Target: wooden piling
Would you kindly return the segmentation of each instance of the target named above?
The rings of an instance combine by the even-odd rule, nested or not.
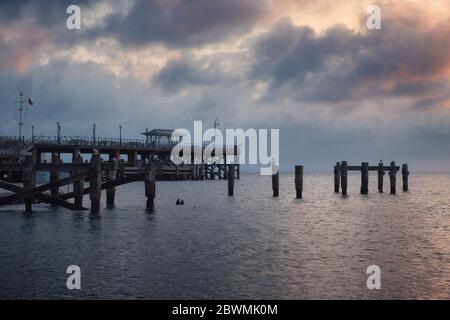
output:
[[[341,173],[341,184],[342,196],[347,196],[347,161],[343,161],[342,160],[340,169]]]
[[[34,149],[30,157],[26,157],[25,162],[25,164],[23,174],[23,179],[24,191],[32,189],[36,186],[36,153]],[[30,213],[32,212],[32,204],[34,200],[34,196],[28,196],[24,198],[25,206],[25,212]]]
[[[51,162],[55,164],[60,162],[60,156],[58,153],[54,152],[52,152],[51,157]],[[59,179],[59,172],[57,171],[51,171],[50,174],[50,182],[53,182]],[[50,192],[52,197],[57,197],[59,193],[59,188],[57,187],[55,187],[50,190]]]
[[[149,166],[147,166],[144,176],[145,188],[145,194],[147,199],[146,202],[146,206],[147,210],[152,211],[154,210],[154,201],[156,192],[155,175],[155,167],[153,162],[151,162]]]
[[[164,176],[163,171],[163,163],[160,161],[158,161],[157,164],[158,172],[158,176],[160,180],[163,180]],[[150,162],[152,161],[151,159]],[[156,181],[156,176],[155,179]]]
[[[295,179],[296,197],[298,199],[302,199],[303,185],[303,166],[299,165],[298,165],[296,166],[295,167]]]
[[[228,169],[227,171],[228,177],[227,175],[228,187],[228,196],[233,196],[234,194],[234,172],[235,170],[234,165],[228,165]]]
[[[223,165],[221,164],[216,165],[218,166],[218,179],[221,180],[223,179],[223,174],[222,176],[223,172]]]
[[[408,177],[409,175],[408,166],[407,164],[403,164],[402,167],[402,174],[403,188],[403,192],[408,192]]]
[[[90,189],[91,211],[93,213],[98,213],[100,210],[101,187],[102,181],[102,159],[98,153],[93,153],[91,160],[91,172],[92,176],[90,180]]]
[[[340,171],[341,167],[340,162],[337,162],[334,168],[334,191],[335,193],[339,193],[340,189],[340,175],[341,175]]]
[[[361,167],[361,189],[360,193],[364,195],[367,195],[368,193],[368,189],[369,171],[369,163],[365,162],[362,162]]]
[[[195,166],[194,162],[191,162],[190,167],[190,180],[195,180]]]
[[[385,174],[383,162],[380,162],[378,166],[378,189],[379,193],[383,193],[383,179]]]
[[[279,195],[279,170],[277,170],[277,172],[272,175],[272,183],[273,197],[278,197]]]
[[[209,177],[211,180],[215,180],[214,168],[214,164],[211,164],[209,167]]]
[[[396,169],[396,165],[394,161],[392,161],[390,165],[389,178],[390,176],[390,193],[392,194],[396,194],[396,174],[397,170]]]
[[[135,167],[137,166],[137,152],[135,151],[129,151],[128,154],[128,161],[130,166]]]
[[[115,205],[115,198],[116,188],[117,187],[113,186],[111,187],[106,189],[106,198],[107,208],[113,208]],[[118,163],[117,159],[113,158],[113,162],[114,166],[113,166],[112,170],[107,171],[107,180],[108,182],[115,181],[117,177],[117,172],[119,164]]]
[[[228,171],[229,165],[226,164],[226,160],[225,163],[223,167],[224,173],[223,171],[223,176],[226,181],[228,178]]]
[[[82,209],[83,203],[83,202],[84,180],[80,178],[80,180],[74,182],[73,185],[73,190],[75,195],[74,198],[74,204]],[[72,162],[74,163],[78,163],[82,164],[83,163],[83,159],[80,154],[78,150],[77,150],[73,153],[73,157]],[[73,174],[77,174],[80,172],[76,170],[74,170],[73,172],[72,170],[72,176]]]

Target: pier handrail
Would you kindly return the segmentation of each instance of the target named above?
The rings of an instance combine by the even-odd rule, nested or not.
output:
[[[55,146],[66,146],[89,147],[96,147],[131,148],[156,148],[160,150],[166,150],[170,151],[173,147],[179,143],[178,141],[153,141],[149,142],[142,139],[125,139],[101,137],[69,136],[64,136],[60,137],[54,136],[44,136],[42,135],[29,138],[14,136],[0,136],[0,154],[5,155],[17,153],[20,150],[25,150],[30,148],[34,145]],[[234,151],[236,146],[228,145],[218,145],[217,148],[224,148],[227,152],[231,150]],[[195,144],[191,146],[194,148],[204,148],[209,145],[210,142],[201,145]]]

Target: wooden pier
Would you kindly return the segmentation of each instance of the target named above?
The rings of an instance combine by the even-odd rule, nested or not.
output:
[[[191,164],[175,165],[171,160],[171,152],[176,143],[162,143],[155,141],[123,140],[73,137],[69,138],[56,137],[57,139],[33,137],[32,141],[20,140],[22,151],[18,152],[14,149],[9,153],[0,154],[0,188],[13,193],[0,197],[0,205],[12,204],[19,202],[25,203],[26,212],[31,212],[33,203],[42,202],[63,207],[72,210],[83,210],[87,209],[83,204],[83,196],[89,194],[91,212],[99,212],[102,189],[106,191],[106,199],[107,207],[113,207],[116,190],[117,186],[137,181],[145,181],[146,209],[153,210],[156,191],[155,181],[162,180],[212,180],[219,179],[230,180],[230,188],[234,188],[234,179],[240,179],[240,166],[236,164],[226,164],[226,161],[216,162],[212,159],[194,158],[194,146],[191,155]],[[36,172],[50,172],[50,182],[43,185],[36,186]],[[236,146],[229,147],[223,146],[215,150],[223,152],[223,159],[231,155],[236,156],[238,151]],[[61,186],[72,185],[73,192],[61,193]],[[63,162],[63,154],[68,154],[72,160],[67,163]],[[0,137],[0,151],[3,143],[7,141],[6,137]],[[50,155],[50,162],[43,159],[45,155]],[[65,173],[66,177],[62,178],[61,173]],[[202,154],[205,146],[201,146]],[[211,157],[216,157],[214,151]],[[90,186],[85,188],[85,182]],[[21,183],[23,188],[16,184]]]

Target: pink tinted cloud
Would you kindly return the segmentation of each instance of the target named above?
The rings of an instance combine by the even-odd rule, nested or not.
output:
[[[30,66],[36,61],[39,56],[40,50],[52,43],[52,33],[50,29],[44,28],[37,25],[19,21],[19,22],[12,24],[0,26],[0,70],[14,71],[22,74],[27,72]]]

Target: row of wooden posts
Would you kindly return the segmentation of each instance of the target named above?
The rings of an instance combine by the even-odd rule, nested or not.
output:
[[[381,162],[376,166],[369,166],[369,162],[362,162],[361,166],[348,166],[347,161],[341,161],[343,163],[337,162],[334,168],[334,192],[339,193],[342,189],[342,195],[347,197],[348,171],[361,171],[361,186],[360,193],[366,195],[369,191],[368,185],[369,183],[369,171],[378,171],[378,191],[383,194],[383,178],[385,174],[385,170],[389,172],[390,184],[390,194],[396,194],[396,175],[400,168],[393,162],[387,167]],[[299,166],[295,166],[295,179],[296,199],[303,199],[303,166],[297,165]],[[404,193],[408,191],[408,179],[409,173],[407,164],[403,164],[401,168],[402,175],[403,189]],[[279,172],[272,175],[272,188],[274,197],[279,197]]]
[[[362,162],[360,166],[348,166],[347,161],[342,161],[342,163],[337,162],[334,168],[334,191],[337,193],[341,192],[343,196],[347,196],[348,171],[361,171],[361,186],[360,193],[366,195],[369,191],[368,185],[369,183],[369,171],[377,171],[378,175],[378,192],[383,193],[385,171],[389,172],[390,190],[390,194],[397,194],[396,186],[397,182],[396,174],[400,169],[393,160],[389,166],[384,166],[382,161],[376,166],[369,166],[369,162]],[[403,187],[403,191],[407,192],[409,187],[408,184],[408,179],[409,173],[407,164],[403,164],[401,168]]]
[[[376,170],[378,173],[378,189],[381,194],[383,191],[383,179],[385,171],[389,171],[390,183],[390,194],[396,194],[396,174],[399,169],[393,161],[389,167],[385,167],[381,161],[377,167],[370,167],[368,162],[364,162],[359,166],[349,166],[346,161],[336,163],[334,170],[335,193],[338,193],[341,186],[343,196],[347,196],[347,177],[348,171],[352,171],[361,170],[361,194],[368,194],[369,170]],[[90,162],[94,173],[91,178],[90,188],[91,210],[98,213],[100,206],[101,184],[101,158],[95,154]],[[155,183],[155,169],[153,165],[144,172],[145,189],[145,193],[147,200],[146,207],[150,210],[154,210],[154,201],[156,192]],[[295,179],[296,199],[303,199],[303,166],[297,165],[295,168]],[[227,165],[228,196],[234,196],[235,165]],[[408,192],[408,179],[409,173],[407,164],[402,164],[402,171],[403,191]],[[279,197],[279,170],[272,177],[272,188],[274,197]],[[107,205],[114,205],[114,201],[115,187],[106,189]],[[108,172],[108,180],[114,180],[116,176],[110,176],[117,171],[115,170]],[[77,202],[77,198],[75,198],[75,203]]]

